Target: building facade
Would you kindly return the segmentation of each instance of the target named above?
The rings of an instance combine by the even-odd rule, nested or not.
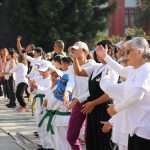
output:
[[[117,2],[117,9],[112,15],[110,18],[109,25],[109,34],[112,35],[116,35],[120,36],[124,35],[125,32],[127,28],[132,27],[136,26],[135,25],[135,23],[137,8],[141,5],[140,1],[136,0],[116,0]]]

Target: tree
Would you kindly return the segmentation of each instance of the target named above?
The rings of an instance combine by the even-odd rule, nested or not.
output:
[[[141,0],[141,3],[139,4],[141,4],[139,9],[140,9],[139,13],[138,14],[138,20],[137,18],[139,26],[141,27],[142,26],[145,31],[149,34],[150,34],[150,27],[149,29],[150,25],[150,18],[149,20],[150,12],[150,0]]]
[[[10,25],[19,33],[32,40],[36,45],[40,45],[47,49],[48,47],[52,45],[53,41],[57,39],[63,39],[68,46],[77,40],[82,40],[91,43],[93,42],[97,32],[104,30],[107,24],[107,17],[115,7],[115,3],[108,5],[108,0],[51,0],[6,0],[9,1],[9,9]]]

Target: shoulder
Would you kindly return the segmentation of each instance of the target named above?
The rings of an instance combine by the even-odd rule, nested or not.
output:
[[[141,68],[140,70],[147,71],[145,72],[150,72],[150,63],[145,63]]]
[[[150,77],[150,63],[145,63],[147,64],[142,65],[140,68],[136,69],[136,73],[139,77],[140,75],[142,79],[143,78],[145,77],[146,79],[149,75]]]

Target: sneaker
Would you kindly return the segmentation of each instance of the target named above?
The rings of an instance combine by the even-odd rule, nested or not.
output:
[[[15,108],[16,106],[16,104],[11,104],[9,103],[5,105],[9,108]]]
[[[32,133],[34,134],[33,135],[37,138],[39,137],[39,135],[37,131],[36,131]]]

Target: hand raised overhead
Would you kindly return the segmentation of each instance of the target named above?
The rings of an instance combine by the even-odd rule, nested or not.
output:
[[[106,44],[105,49],[102,45],[98,45],[96,48],[96,54],[99,59],[104,60],[107,55],[108,49],[107,45]]]

